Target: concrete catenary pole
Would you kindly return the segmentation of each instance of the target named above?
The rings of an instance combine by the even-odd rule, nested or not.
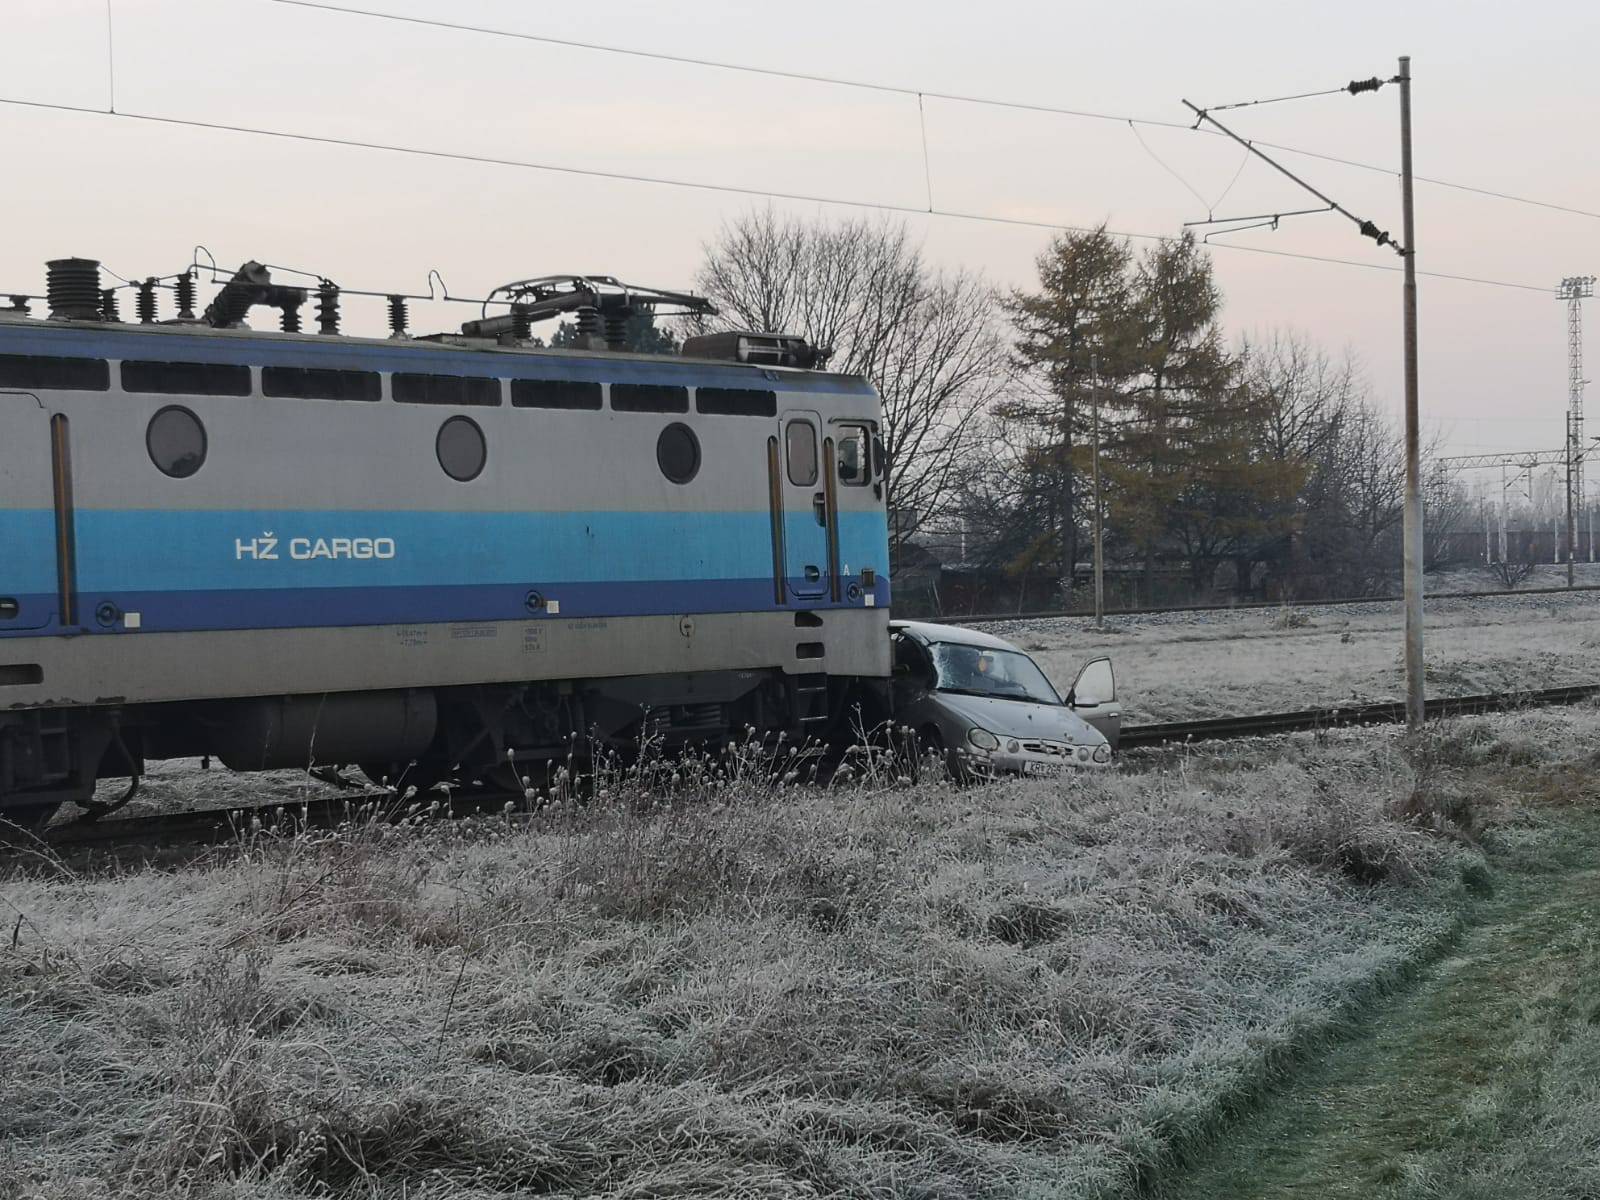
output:
[[[1091,367],[1093,378],[1093,462],[1092,471],[1093,487],[1094,595],[1096,628],[1103,628],[1104,614],[1104,583],[1103,528],[1100,475],[1100,424],[1101,384],[1097,355],[1091,358]]]
[[[1420,483],[1417,299],[1410,87],[1410,56],[1400,56],[1398,75],[1400,104],[1404,266],[1403,303],[1406,458],[1403,552],[1405,623],[1406,707],[1408,729],[1419,730],[1425,721],[1425,695],[1423,629],[1422,501]]]

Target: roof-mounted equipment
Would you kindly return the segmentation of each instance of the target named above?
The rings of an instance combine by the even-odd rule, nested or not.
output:
[[[682,356],[716,359],[763,366],[808,369],[818,368],[826,362],[827,352],[811,345],[801,337],[792,335],[731,331],[688,337],[681,346]]]
[[[51,319],[59,320],[99,321],[102,317],[102,290],[100,286],[100,264],[98,260],[79,258],[65,258],[47,261],[47,296]]]
[[[259,262],[251,261],[243,264],[229,282],[222,287],[204,313],[202,319],[214,328],[235,328],[240,326],[251,308],[258,305],[266,305],[280,309],[283,332],[299,332],[301,327],[299,312],[307,297],[306,289],[273,284],[269,270]]]
[[[692,294],[628,285],[610,276],[554,275],[516,281],[493,289],[484,304],[485,315],[461,326],[466,337],[526,339],[532,323],[569,314],[575,316],[579,348],[615,351],[625,349],[628,318],[641,314],[655,315],[663,306],[684,314],[715,315],[716,309],[709,300]],[[492,317],[487,316],[487,303],[503,297],[511,311]]]

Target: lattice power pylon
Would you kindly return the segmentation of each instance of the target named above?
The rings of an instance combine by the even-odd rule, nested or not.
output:
[[[1586,382],[1583,375],[1582,313],[1581,302],[1593,296],[1596,276],[1572,276],[1563,279],[1557,289],[1557,298],[1567,301],[1569,376],[1569,438],[1573,455],[1572,474],[1572,489],[1581,504],[1585,495],[1583,461],[1584,434],[1583,421],[1583,390]]]

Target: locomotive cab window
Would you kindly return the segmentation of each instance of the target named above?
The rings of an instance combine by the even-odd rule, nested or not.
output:
[[[815,427],[807,420],[794,420],[787,424],[785,432],[786,458],[790,482],[796,486],[814,486],[818,478],[818,449]]]
[[[146,437],[147,451],[152,462],[163,474],[176,479],[186,479],[197,473],[205,463],[208,449],[207,436],[203,425],[193,412],[180,406],[168,406],[155,413],[148,426]]]
[[[480,475],[486,465],[487,447],[483,432],[476,422],[465,416],[452,416],[441,425],[436,440],[436,455],[441,467],[451,478],[461,482],[470,482]]]
[[[863,486],[871,481],[870,444],[867,428],[859,425],[844,425],[839,428],[837,435],[837,459],[839,480],[846,485]]]

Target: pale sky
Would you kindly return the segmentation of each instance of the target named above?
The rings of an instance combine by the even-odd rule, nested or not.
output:
[[[1171,235],[1207,208],[1145,150],[1127,124],[926,99],[927,176],[915,98],[314,11],[265,0],[110,0],[118,111],[914,208],[946,210]],[[329,0],[335,4],[767,68],[1180,122],[1183,96],[1205,105],[1335,87],[1353,78],[1393,75],[1399,53],[1413,56],[1416,163],[1419,174],[1600,213],[1600,158],[1593,150],[1600,99],[1600,7],[1588,2],[1345,2],[1127,0],[1119,6],[997,0],[978,6],[934,0],[816,0],[808,4],[517,3],[512,0]],[[0,193],[10,235],[0,241],[0,291],[43,292],[43,259],[84,254],[129,277],[177,271],[200,242],[229,270],[248,258],[310,269],[357,289],[421,291],[435,267],[455,294],[478,295],[507,280],[560,271],[597,272],[666,288],[688,286],[705,240],[756,197],[281,140],[0,104]],[[1422,415],[1458,453],[1559,447],[1566,403],[1566,313],[1552,292],[1564,275],[1600,273],[1600,220],[1418,184],[1418,267],[1536,286],[1541,292],[1423,278],[1420,300]],[[1218,248],[1213,255],[1231,335],[1293,326],[1331,350],[1355,350],[1384,404],[1400,402],[1400,275]],[[0,0],[0,97],[96,108],[109,102],[107,0]],[[1397,91],[1329,97],[1218,114],[1245,135],[1391,168],[1399,164]],[[923,215],[905,217],[933,262],[976,269],[1003,286],[1027,286],[1049,231]],[[1240,245],[1398,266],[1339,216],[1319,214],[1229,238]],[[1143,141],[1209,202],[1233,180],[1244,152],[1223,138],[1145,127]],[[1282,161],[1357,214],[1400,233],[1399,187],[1395,177],[1297,156]],[[1257,161],[1241,171],[1215,215],[1265,213],[1315,205]],[[415,330],[452,329],[466,314],[456,306],[413,306]],[[381,306],[350,302],[352,332],[381,332]],[[828,218],[864,210],[780,200],[779,209]],[[1590,374],[1600,380],[1600,335],[1589,335]],[[1590,433],[1600,433],[1600,389],[1592,389]]]

